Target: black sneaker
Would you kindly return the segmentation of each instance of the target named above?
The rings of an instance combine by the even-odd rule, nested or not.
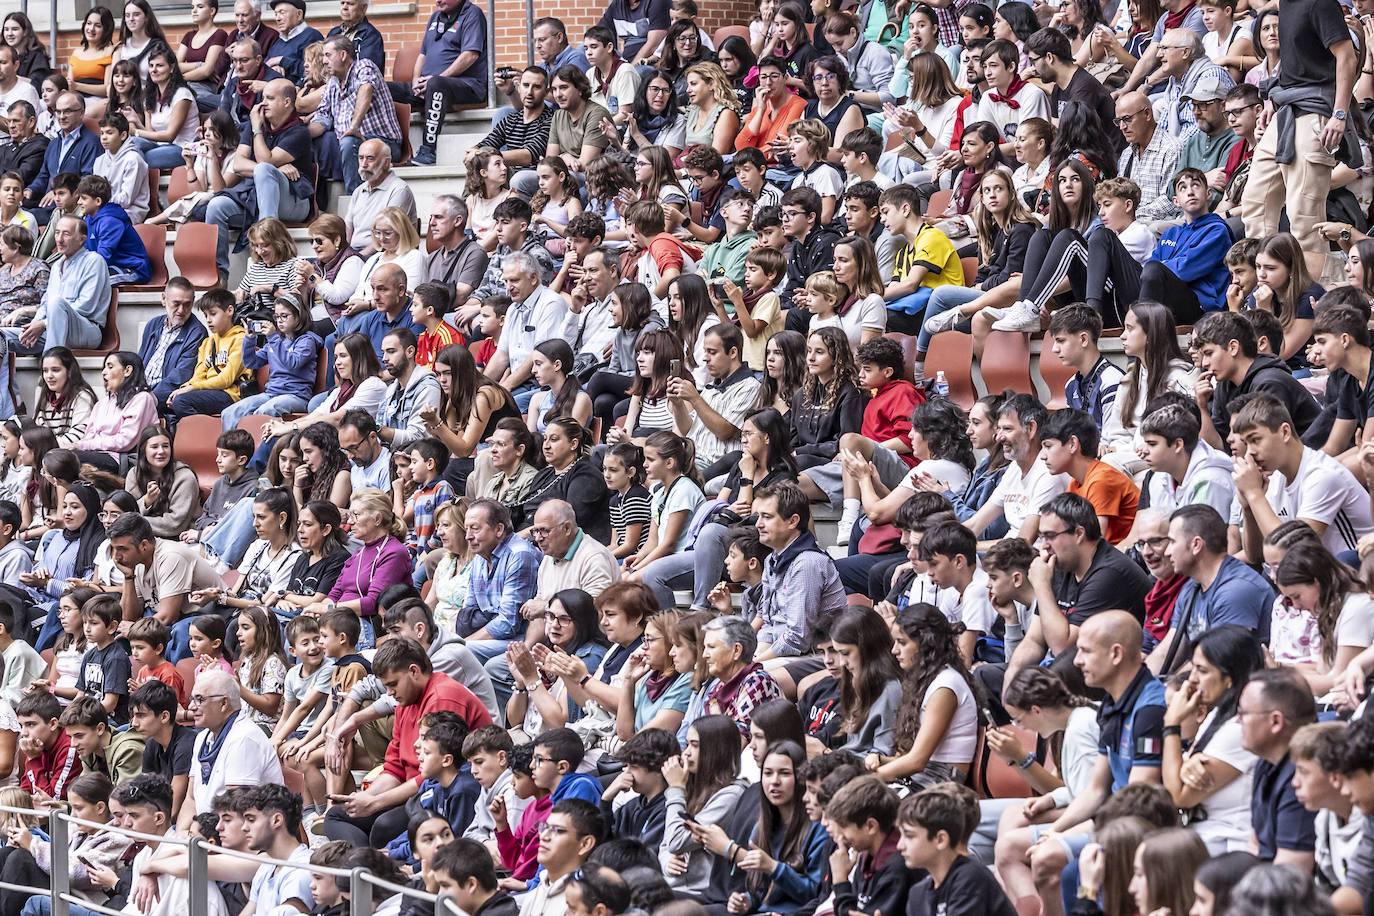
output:
[[[437,161],[436,151],[433,146],[426,145],[422,145],[420,149],[411,157],[410,164],[418,166],[428,166],[435,165]]]

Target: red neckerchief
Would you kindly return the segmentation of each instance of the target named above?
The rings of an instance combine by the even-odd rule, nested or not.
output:
[[[598,89],[598,93],[604,97],[609,98],[608,93],[610,84],[619,68],[624,64],[624,60],[617,53],[613,51],[613,60],[609,71],[603,80],[597,72]]]
[[[1166,31],[1170,29],[1176,29],[1182,27],[1187,14],[1192,10],[1195,5],[1195,0],[1190,2],[1177,11],[1166,15],[1164,27]]]
[[[1005,97],[998,94],[995,89],[990,90],[989,97],[995,102],[1006,104],[1011,109],[1016,110],[1020,108],[1020,103],[1013,97],[1027,85],[1026,81],[1016,76],[1009,86]]]
[[[751,291],[746,286],[743,290],[743,300],[751,313],[755,305],[765,296],[772,291],[771,288],[765,288],[755,291]]]
[[[246,84],[253,81],[260,81],[265,79],[265,72],[266,68],[264,64],[257,75],[250,80],[239,79],[236,84],[236,90],[240,103],[247,109],[251,110],[257,100],[257,93]]]
[[[856,291],[848,297],[837,311],[837,317],[843,317],[861,298]]]

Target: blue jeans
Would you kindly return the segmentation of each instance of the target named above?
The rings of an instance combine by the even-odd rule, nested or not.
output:
[[[366,139],[379,139],[389,147],[394,162],[402,156],[402,144],[397,140],[369,136],[362,138],[350,135],[340,139],[339,143],[345,193],[350,195],[362,181],[358,171],[357,150]]]
[[[973,301],[982,295],[983,291],[979,289],[954,285],[950,284],[936,288],[931,292],[925,308],[925,320]],[[918,335],[917,349],[922,353],[928,352],[931,336],[925,329],[924,320]]]
[[[272,217],[289,222],[303,219],[310,213],[310,199],[296,198],[290,192],[289,181],[277,167],[268,163],[259,163],[255,168],[253,180],[257,198],[257,220]],[[229,241],[232,228],[246,229],[246,212],[236,199],[225,194],[220,194],[212,198],[206,210],[205,223],[220,227],[215,261],[221,273],[227,273],[229,266]]]
[[[504,710],[510,699],[514,689],[514,681],[505,658],[505,651],[511,640],[467,640],[466,646],[483,665],[491,678],[499,709]]]
[[[61,297],[49,300],[47,308],[47,325],[43,334],[33,346],[25,347],[18,342],[23,329],[19,327],[7,327],[2,329],[11,350],[21,354],[40,354],[49,347],[58,346],[79,349],[98,348],[104,330],[84,315],[76,311]]]
[[[166,407],[169,418],[172,422],[183,417],[194,415],[215,416],[234,404],[232,397],[227,391],[216,389],[196,389],[179,395]]]
[[[674,586],[692,586],[692,603],[695,608],[710,608],[709,593],[721,579],[725,557],[728,550],[728,529],[723,525],[713,522],[703,526],[691,550],[663,557],[650,563],[643,571],[643,582],[654,591],[661,607],[670,609],[675,605]]]
[[[235,502],[202,541],[204,547],[230,568],[236,568],[242,560],[247,548],[257,537],[253,524],[252,499],[244,498]]]
[[[305,398],[295,395],[279,395],[257,394],[244,398],[224,409],[221,415],[224,432],[236,428],[239,421],[245,417],[252,415],[263,415],[275,417],[304,410],[308,403]]]
[[[182,147],[176,144],[159,142],[140,137],[133,140],[148,167],[168,171],[185,164],[182,154]]]
[[[189,631],[194,620],[195,616],[187,616],[168,628],[169,632],[169,639],[166,654],[166,659],[174,664],[182,660],[190,657],[189,640]]]

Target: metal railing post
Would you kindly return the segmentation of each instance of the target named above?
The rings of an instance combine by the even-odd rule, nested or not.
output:
[[[49,36],[50,40],[48,48],[51,63],[56,64],[58,57],[57,52],[58,30],[58,0],[50,0],[49,21]],[[27,0],[22,0],[23,7],[27,12]],[[66,916],[65,911],[61,916]]]
[[[497,64],[495,17],[496,17],[496,5],[495,0],[487,0],[487,44],[489,52],[488,85],[488,104],[492,107],[497,107],[496,72]]]
[[[65,819],[62,811],[54,809],[49,820],[50,850],[50,868],[52,893],[51,906],[52,916],[69,916],[69,903],[62,895],[70,892],[70,880],[68,836],[70,828]]]
[[[535,20],[534,4],[533,0],[526,0],[526,12],[525,23],[527,35],[527,45],[528,65],[533,65],[535,61],[535,57],[533,35],[533,24]]]
[[[352,870],[351,881],[350,916],[372,916],[373,911],[372,902],[372,885],[363,878],[367,873],[365,869],[359,867]]]
[[[208,867],[208,854],[205,846],[199,837],[191,837],[188,846],[188,880],[191,888],[189,916],[208,916],[208,893],[201,893],[202,889],[209,890]]]

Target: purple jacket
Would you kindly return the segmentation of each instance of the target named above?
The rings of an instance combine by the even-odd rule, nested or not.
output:
[[[410,581],[413,569],[413,564],[408,551],[400,541],[388,534],[366,545],[347,560],[339,577],[329,595],[333,602],[360,600],[360,616],[369,617],[378,613],[377,601],[382,591],[394,584]]]

